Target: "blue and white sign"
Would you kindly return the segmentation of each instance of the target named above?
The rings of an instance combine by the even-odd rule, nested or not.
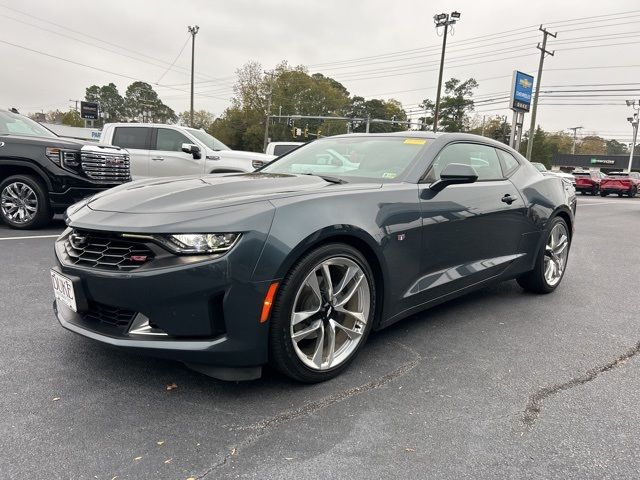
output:
[[[530,109],[532,97],[534,77],[525,73],[518,71],[513,71],[512,87],[510,101],[510,109],[521,112],[528,112]]]

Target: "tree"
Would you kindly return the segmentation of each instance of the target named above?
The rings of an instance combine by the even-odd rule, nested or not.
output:
[[[85,121],[81,117],[79,112],[75,110],[70,110],[62,114],[60,118],[60,123],[71,126],[78,127],[85,127]]]
[[[127,87],[124,100],[125,113],[129,120],[145,122],[155,122],[164,123],[175,122],[178,118],[173,110],[162,102],[150,84],[140,81],[136,81]]]
[[[463,82],[456,78],[452,78],[445,83],[445,95],[441,96],[439,118],[439,130],[449,132],[459,132],[468,131],[470,127],[470,113],[474,111],[473,92],[478,86],[476,79],[470,78]],[[426,127],[433,126],[434,120],[435,102],[429,99],[425,99],[420,105],[427,113],[421,120]]]
[[[629,150],[625,144],[621,143],[614,139],[610,140],[606,140],[606,154],[611,155],[615,155],[628,154]]]
[[[357,118],[365,118],[378,119],[401,122],[407,120],[407,115],[400,102],[394,99],[385,100],[379,99],[374,99],[366,100],[362,97],[358,96],[353,96],[346,116]],[[406,124],[380,123],[370,123],[369,133],[374,133],[398,131],[408,130]],[[353,130],[355,132],[366,132],[366,121],[360,121],[355,124]]]
[[[475,121],[475,126],[468,131],[471,133],[485,136],[509,145],[511,130],[511,125],[507,120],[507,116],[494,116],[496,117],[491,117],[487,120],[482,120],[479,124]]]
[[[203,129],[207,130],[211,127],[213,123],[215,118],[213,114],[205,110],[194,111],[194,122],[193,127],[199,129]],[[184,111],[178,115],[179,123],[186,126],[190,126],[190,111]]]
[[[602,137],[595,135],[585,136],[577,145],[576,148],[576,154],[606,154],[606,141]]]
[[[122,121],[125,115],[125,105],[124,98],[120,95],[116,86],[113,82],[101,87],[93,85],[86,89],[85,98],[86,101],[99,103],[99,109],[103,117],[98,123],[109,122],[117,122]]]
[[[234,86],[234,97],[231,105],[213,123],[208,131],[232,148],[257,151],[262,150],[267,113],[268,97],[271,96],[271,114],[327,116],[343,116],[350,103],[348,91],[337,81],[321,74],[309,75],[304,66],[291,67],[284,61],[276,67],[272,75],[264,75],[262,66],[256,62],[249,62],[237,71],[238,80]],[[337,133],[346,132],[346,123],[341,121],[341,127],[330,121],[300,119],[289,122],[282,119],[271,119],[270,137],[275,140],[290,140],[295,138],[291,131],[297,127],[310,133],[307,138],[313,138],[320,131],[323,135],[330,129]]]

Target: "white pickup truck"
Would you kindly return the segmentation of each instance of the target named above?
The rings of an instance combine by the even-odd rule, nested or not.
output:
[[[276,156],[259,153],[232,150],[214,137],[202,130],[175,125],[123,123],[109,123],[104,126],[100,140],[101,144],[118,146],[126,149],[130,154],[131,175],[134,180],[143,178],[154,177],[177,176],[208,173],[250,172],[271,161]]]

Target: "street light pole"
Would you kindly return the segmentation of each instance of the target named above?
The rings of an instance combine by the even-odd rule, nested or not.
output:
[[[436,28],[444,26],[444,31],[441,56],[437,91],[435,108],[434,112],[433,131],[436,132],[439,118],[440,102],[442,82],[446,45],[449,26],[455,24],[460,19],[461,15],[459,12],[455,11],[450,14],[438,14],[434,16],[434,21]]]
[[[584,128],[581,126],[577,127],[571,127],[567,130],[572,130],[573,132],[573,137],[572,154],[575,154],[575,150],[577,137],[577,130]]]
[[[631,106],[634,110],[634,113],[632,117],[628,117],[627,119],[631,124],[633,129],[632,144],[630,150],[630,154],[627,172],[631,174],[635,147],[637,140],[638,128],[640,121],[639,115],[640,107],[640,101],[636,102],[635,100],[627,100],[626,102],[627,106]]]
[[[195,47],[195,37],[199,30],[199,26],[188,26],[188,30],[192,37],[192,45],[191,68],[191,73],[190,106],[190,127],[193,127],[194,123],[194,69]]]

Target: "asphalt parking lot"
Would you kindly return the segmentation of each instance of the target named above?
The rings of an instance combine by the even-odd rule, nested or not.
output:
[[[311,386],[299,385],[268,371],[260,381],[227,384],[195,373],[176,363],[133,355],[92,342],[62,329],[52,315],[52,295],[48,271],[52,263],[53,236],[65,227],[59,222],[39,232],[16,232],[0,226],[1,297],[0,396],[0,478],[144,479],[238,478],[636,478],[640,469],[640,415],[637,393],[640,389],[640,338],[639,277],[640,199],[581,197],[568,269],[560,289],[550,296],[525,295],[514,281],[485,289],[416,316],[372,336],[362,354],[345,374],[330,382]]]

